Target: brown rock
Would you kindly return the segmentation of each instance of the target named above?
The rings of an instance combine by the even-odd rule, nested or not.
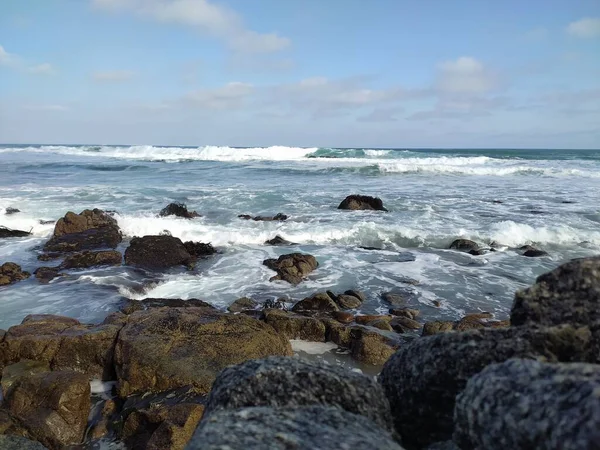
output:
[[[177,299],[155,298],[148,298],[141,300],[135,300],[129,299],[125,300],[123,306],[119,309],[124,314],[129,315],[136,311],[147,310],[152,308],[173,307],[199,307],[215,309],[211,304],[199,299]]]
[[[276,331],[287,339],[298,339],[317,342],[324,342],[326,337],[326,327],[321,321],[315,318],[298,315],[290,312],[277,309],[265,309],[263,313],[265,322],[273,327]]]
[[[405,317],[410,319],[414,319],[420,315],[420,311],[418,309],[402,308],[394,308],[396,309],[391,309],[390,308],[389,313],[396,316],[400,316]]]
[[[82,442],[90,409],[90,386],[88,378],[83,374],[67,371],[39,373],[19,378],[12,386],[5,401],[6,407],[26,428],[31,435],[39,442],[52,449]]]
[[[122,261],[122,256],[120,252],[113,250],[109,250],[107,251],[88,251],[73,253],[67,256],[59,267],[59,269],[66,269],[87,268],[97,266],[102,266],[121,265]]]
[[[348,295],[353,296],[357,298],[362,302],[366,301],[366,296],[363,292],[356,290],[348,290],[343,293],[346,295]]]
[[[76,233],[65,234],[51,238],[44,246],[44,251],[54,253],[61,252],[59,253],[75,252],[87,250],[92,250],[102,248],[116,248],[118,244],[122,241],[122,235],[117,227],[107,226],[99,228],[93,228]]]
[[[393,327],[391,325],[389,320],[379,319],[368,323],[367,325],[384,331],[394,331]]]
[[[426,322],[423,327],[422,336],[429,336],[440,333],[448,332],[454,330],[454,322],[450,321],[434,321],[430,322]]]
[[[283,280],[288,282],[293,285],[299,284],[306,276],[317,268],[318,264],[314,256],[306,254],[296,253],[283,255],[276,259],[268,259],[263,262],[264,265],[277,272],[277,275],[271,278],[271,281],[276,280]]]
[[[338,305],[335,303],[327,293],[317,293],[310,297],[305,298],[297,303],[292,307],[292,311],[297,312],[329,312],[338,311],[339,309]]]
[[[335,311],[333,312],[332,313],[332,317],[341,323],[346,324],[350,323],[354,321],[354,314],[344,311]]]
[[[55,267],[40,267],[34,271],[35,278],[41,283],[48,283],[55,278],[60,277],[65,275],[59,272],[59,268]]]
[[[376,320],[385,320],[389,321],[393,318],[392,317],[387,315],[359,315],[354,318],[356,323],[359,324],[365,325]]]
[[[351,336],[351,327],[342,324],[336,320],[327,318],[323,318],[322,321],[326,327],[326,341],[330,341],[340,346],[344,347],[349,348],[352,339]]]
[[[253,309],[258,306],[258,302],[246,297],[244,297],[236,300],[226,309],[230,312],[240,312],[247,309]]]
[[[403,295],[395,293],[388,292],[381,295],[382,299],[388,303],[393,306],[404,306],[406,303],[406,299]]]
[[[132,239],[129,246],[126,250],[124,256],[125,264],[152,270],[159,270],[181,265],[186,266],[190,265],[195,259],[188,251],[181,240],[175,237],[162,235],[152,236],[137,237]]]
[[[87,209],[78,214],[69,211],[64,217],[59,219],[56,224],[53,235],[55,237],[59,237],[67,234],[83,232],[91,229],[107,227],[118,227],[116,220],[100,209],[87,210]]]
[[[402,333],[408,330],[416,330],[420,329],[422,325],[418,322],[414,320],[407,317],[399,316],[392,319],[390,323],[391,327],[396,331]]]
[[[260,358],[272,355],[292,355],[290,342],[281,336],[269,325],[244,315],[223,314],[210,308],[162,308],[134,312],[119,334],[115,352],[115,364],[117,373],[119,395],[124,397],[134,393],[150,391],[160,391],[190,385],[194,386],[199,393],[208,393],[217,373],[226,366],[239,363],[248,359]]]
[[[467,314],[462,318],[470,320],[473,319],[477,320],[486,319],[491,319],[493,316],[493,314],[489,312],[477,312],[475,313],[471,313]]]
[[[485,328],[485,324],[481,320],[476,317],[469,316],[463,318],[454,324],[453,330],[458,331],[465,331],[469,330]]]
[[[470,252],[468,251],[475,250],[475,251],[479,250],[479,245],[475,242],[471,240],[465,239],[456,239],[456,240],[452,242],[449,248],[454,249],[465,252]]]
[[[342,201],[338,207],[338,209],[351,210],[370,210],[389,211],[383,207],[383,203],[381,199],[377,197],[366,196],[362,195],[349,195]]]
[[[38,373],[50,371],[49,363],[45,362],[26,360],[22,360],[19,362],[8,366],[3,369],[1,373],[1,386],[4,397],[6,397],[12,385],[22,377],[32,375]]]
[[[342,295],[337,296],[336,302],[341,308],[346,309],[355,309],[361,306],[362,302],[358,297],[351,295],[342,294]]]
[[[360,327],[352,327],[350,334],[351,334],[350,350],[353,358],[366,364],[375,365],[383,365],[398,348],[398,343],[393,341],[389,338],[377,332]]]
[[[506,328],[510,326],[510,320],[506,319],[508,320],[494,320],[486,322],[486,326],[490,328]]]
[[[438,307],[438,308],[441,307],[441,302],[437,300],[433,300],[432,302],[433,306]]]
[[[6,435],[26,437],[29,439],[30,435],[17,418],[14,417],[8,410],[0,408],[0,437]],[[6,450],[20,450],[20,447],[8,447]],[[5,450],[2,445],[2,443],[0,440],[0,449]]]
[[[10,284],[27,279],[32,275],[28,272],[22,271],[20,266],[16,264],[11,262],[7,262],[0,266],[0,286],[2,286]]]

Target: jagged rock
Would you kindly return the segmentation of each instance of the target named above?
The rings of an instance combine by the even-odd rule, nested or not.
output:
[[[358,297],[351,295],[341,294],[335,299],[337,304],[343,309],[355,309],[361,306],[363,302]]]
[[[389,211],[383,207],[383,203],[381,199],[377,197],[366,196],[360,195],[350,195],[343,200],[338,207],[338,209],[349,210],[370,210]]]
[[[332,313],[332,317],[341,323],[346,324],[350,323],[354,321],[354,314],[344,311],[335,311],[333,312]]]
[[[5,210],[5,214],[8,215],[10,215],[21,212],[19,209],[12,207],[7,207]]]
[[[285,239],[279,235],[276,235],[275,237],[269,240],[265,241],[265,245],[280,246],[296,245],[296,244]]]
[[[48,449],[38,442],[20,436],[0,434],[0,450],[46,450]]]
[[[1,378],[1,386],[4,397],[7,397],[8,393],[12,385],[22,377],[44,372],[51,371],[48,362],[27,360],[26,359],[18,362],[19,363],[12,364],[6,367],[0,372]]]
[[[259,306],[258,302],[246,297],[235,300],[227,309],[228,311],[233,313],[240,312],[247,309],[254,309]]]
[[[226,366],[247,360],[272,355],[292,355],[289,341],[276,333],[269,325],[244,315],[225,314],[208,308],[162,308],[134,312],[119,334],[115,351],[115,363],[118,381],[118,391],[120,396],[124,397],[134,393],[165,390],[190,385],[194,386],[199,393],[208,393],[218,372]]]
[[[31,233],[26,231],[10,229],[6,227],[2,226],[0,226],[0,238],[22,237],[25,237],[31,235]]]
[[[202,216],[195,211],[188,211],[186,205],[182,203],[171,203],[160,211],[159,216],[162,217],[170,216],[174,216],[191,219],[191,218],[200,217]]]
[[[59,219],[55,226],[53,237],[59,237],[67,234],[78,233],[92,229],[105,228],[103,227],[118,228],[117,221],[112,217],[100,209],[87,210],[87,209],[78,214],[69,211],[64,217]]]
[[[195,259],[188,251],[180,239],[172,236],[157,235],[150,235],[146,236],[133,238],[125,252],[125,264],[152,270],[159,270],[181,265],[186,266],[190,265]]]
[[[363,450],[398,450],[402,449],[385,430],[381,429],[368,419],[336,408],[317,406],[272,409],[268,407],[253,407],[236,410],[226,410],[216,411],[200,423],[188,446],[188,450],[216,450],[231,449],[262,450],[267,447],[271,450],[311,450],[315,449],[326,450],[342,449]]]
[[[72,318],[49,315],[28,315],[20,325],[14,326],[9,329],[0,345],[0,369],[24,359],[49,363],[51,370],[70,370],[86,374],[91,378],[114,379],[112,362],[116,337],[121,327],[120,325],[84,325]]]
[[[22,271],[20,266],[11,262],[7,262],[0,266],[0,286],[3,286],[15,283],[26,279],[31,276],[30,272]]]
[[[115,249],[122,240],[122,236],[117,226],[104,226],[106,227],[94,228],[79,232],[64,234],[51,238],[44,246],[44,251],[49,252],[58,252],[63,253],[84,251],[85,250],[92,250],[102,248],[108,248]]]
[[[516,293],[510,319],[512,325],[538,324],[547,325],[566,323],[588,324],[595,321],[600,320],[600,257],[593,257],[574,260],[560,266],[556,269],[538,277],[535,284],[529,288]]]
[[[292,307],[292,311],[297,312],[329,312],[338,311],[339,309],[338,305],[335,302],[327,293],[317,293],[298,302]]]
[[[475,242],[471,240],[465,239],[455,239],[450,245],[449,249],[454,249],[465,252],[469,252],[472,250],[480,250],[479,245]]]
[[[451,321],[434,321],[430,322],[426,322],[423,327],[422,336],[429,336],[441,333],[449,332],[454,330],[455,322]]]
[[[210,256],[218,252],[215,250],[211,243],[204,243],[188,241],[183,244],[186,249],[191,256],[195,258],[201,258]]]
[[[408,318],[413,320],[419,316],[421,312],[417,309],[403,308],[394,308],[389,310],[389,313],[395,316],[399,316]]]
[[[377,425],[387,430],[392,430],[391,416],[388,402],[379,384],[372,378],[337,366],[315,361],[307,361],[295,358],[271,357],[261,360],[248,361],[223,370],[216,379],[208,399],[206,411],[207,416],[218,410],[260,406],[268,406],[276,408],[317,405],[336,408],[369,418]]]
[[[600,357],[600,323],[592,327],[575,327],[568,325],[539,329],[531,328],[484,329],[458,333],[443,333],[415,340],[401,347],[386,363],[379,378],[390,401],[397,431],[402,435],[403,442],[410,447],[424,447],[431,443],[450,439],[453,431],[453,415],[455,396],[463,390],[468,379],[490,364],[516,357],[544,359],[548,361],[576,361],[597,362]]]
[[[5,400],[6,407],[26,428],[33,437],[47,447],[54,449],[82,442],[90,409],[90,386],[88,378],[83,374],[67,371],[57,371],[40,373],[21,377],[12,385]]]
[[[454,441],[464,450],[477,449],[502,450],[506,449],[527,450],[534,448],[569,450],[594,449],[600,444],[600,365],[584,364],[547,364],[529,360],[513,359],[501,364],[490,365],[468,381],[466,387],[456,400]]]
[[[55,278],[65,275],[60,272],[58,267],[38,267],[34,272],[35,277],[39,282],[44,283],[48,283]]]
[[[318,267],[318,263],[314,256],[306,254],[296,253],[283,255],[276,259],[270,259],[264,260],[263,264],[272,270],[276,271],[277,275],[271,278],[270,281],[277,280],[283,280],[288,282],[293,285],[297,285],[310,273]]]
[[[319,342],[324,342],[326,337],[326,327],[321,321],[315,318],[303,316],[278,309],[265,309],[263,313],[265,322],[271,326],[281,335],[288,339],[298,339]]]
[[[97,266],[102,266],[121,265],[122,261],[122,254],[115,250],[109,250],[105,251],[86,251],[69,254],[64,260],[59,267],[59,269],[68,269],[87,268]]]
[[[173,307],[200,307],[214,309],[216,308],[208,303],[199,299],[176,299],[154,298],[147,298],[142,300],[138,300],[126,299],[119,310],[124,314],[129,315],[136,311],[147,310],[152,308]]]

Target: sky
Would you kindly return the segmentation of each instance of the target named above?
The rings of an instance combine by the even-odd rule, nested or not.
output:
[[[193,145],[430,148],[600,148],[600,0],[78,0],[0,0],[0,143]]]

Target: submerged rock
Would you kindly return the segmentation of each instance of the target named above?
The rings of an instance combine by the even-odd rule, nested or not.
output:
[[[20,266],[16,264],[11,262],[7,262],[0,266],[0,286],[3,286],[15,283],[27,279],[32,275],[28,272],[24,271],[23,272]]]
[[[358,297],[353,295],[342,294],[337,296],[335,300],[338,305],[343,309],[354,309],[358,308],[362,305],[363,301]]]
[[[171,203],[160,211],[159,216],[162,217],[170,216],[174,216],[191,219],[191,218],[200,217],[202,216],[195,211],[188,211],[186,205],[182,203]]]
[[[296,245],[296,244],[285,239],[279,235],[276,235],[275,237],[269,240],[265,241],[265,245],[280,246]]]
[[[383,205],[383,203],[381,199],[377,197],[366,196],[362,195],[350,195],[343,200],[338,207],[338,209],[349,210],[371,210],[388,211]]]
[[[296,253],[283,255],[276,259],[268,259],[263,261],[263,264],[272,270],[276,271],[277,275],[271,278],[271,281],[276,280],[283,280],[288,282],[293,285],[299,284],[304,278],[318,267],[318,263],[314,256],[308,254]]]
[[[388,303],[393,306],[405,306],[407,302],[406,296],[401,294],[389,292],[388,292],[381,294],[381,298]]]
[[[121,265],[122,261],[122,254],[115,250],[109,250],[105,251],[86,251],[69,254],[64,260],[59,267],[59,269],[65,269],[88,268],[96,266],[108,266]]]
[[[240,312],[247,309],[254,309],[258,307],[259,303],[247,297],[243,297],[236,300],[227,308],[228,311],[233,313]]]
[[[126,250],[124,256],[125,264],[152,270],[161,270],[176,266],[187,266],[193,262],[195,258],[190,254],[180,239],[175,237],[162,235],[147,235],[149,236],[137,237],[132,239],[129,246]]]
[[[10,215],[21,212],[19,209],[12,207],[7,207],[5,210],[5,214],[8,215]]]
[[[55,278],[60,277],[66,275],[59,272],[61,268],[57,267],[38,267],[34,272],[35,277],[41,283],[48,283]]]
[[[480,249],[479,245],[475,242],[471,240],[465,239],[455,239],[450,245],[449,249],[454,249],[465,252],[469,252],[473,250],[476,251]]]
[[[529,360],[513,359],[501,364],[490,365],[467,382],[465,390],[456,399],[454,440],[464,450],[477,449],[502,450],[506,449],[527,450],[534,448],[569,450],[594,449],[600,444],[600,366],[589,364],[547,364]]]
[[[253,217],[250,215],[245,214],[239,215],[238,214],[238,218],[245,219],[245,220],[264,221],[284,221],[288,219],[288,216],[284,214],[280,213],[277,214],[273,216],[257,216]]]
[[[25,237],[31,235],[31,233],[26,231],[10,229],[6,227],[2,226],[0,226],[0,238],[22,237]]]

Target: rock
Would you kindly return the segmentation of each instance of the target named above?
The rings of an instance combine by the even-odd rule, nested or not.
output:
[[[451,243],[449,248],[451,249],[455,249],[461,251],[468,252],[472,250],[479,250],[479,245],[475,242],[471,240],[465,239],[456,239]]]
[[[438,307],[438,308],[441,307],[441,302],[437,300],[433,300],[432,302],[433,306]]]
[[[245,214],[240,214],[242,215],[238,215],[238,219],[239,218],[246,220],[251,220],[253,216]]]
[[[426,322],[423,327],[422,336],[429,336],[434,335],[439,333],[443,333],[455,330],[454,329],[455,322],[449,321],[434,321],[430,322]]]
[[[113,355],[116,338],[121,326],[108,324],[95,326],[82,324],[77,320],[66,317],[47,315],[30,315],[25,318],[21,325],[13,326],[8,330],[0,347],[0,369],[25,359],[42,362],[47,362],[52,370],[70,370],[86,374],[90,378],[114,379],[113,360]]]
[[[449,441],[443,441],[432,444],[427,447],[426,450],[461,450],[453,441],[447,440]]]
[[[338,366],[316,361],[308,361],[295,358],[271,357],[266,359],[249,361],[223,370],[216,379],[207,402],[206,412],[208,416],[219,410],[228,409],[233,410],[246,407],[267,406],[275,408],[290,408],[314,405],[338,408],[368,418],[383,429],[391,430],[392,426],[389,405],[381,387],[374,379]]]
[[[338,296],[337,295],[336,303],[343,309],[356,309],[362,305],[362,301],[357,297],[350,295],[343,294]]]
[[[22,271],[20,266],[16,264],[11,262],[7,262],[0,266],[0,286],[3,286],[15,283],[27,279],[32,275],[28,272]]]
[[[484,319],[491,319],[493,316],[493,314],[489,312],[475,312],[473,313],[469,313],[464,316],[463,319],[469,319],[469,320],[473,319],[477,320]]]
[[[292,307],[292,311],[301,313],[302,312],[329,312],[338,311],[339,309],[338,305],[334,302],[328,294],[324,293],[317,293],[298,302]]]
[[[388,303],[393,306],[405,306],[406,304],[406,299],[404,295],[389,292],[381,294],[381,298]]]
[[[367,297],[366,296],[363,292],[356,290],[348,290],[343,293],[346,295],[348,295],[353,296],[357,298],[362,302],[366,301]]]
[[[42,253],[37,256],[37,260],[42,261],[49,261],[61,258],[65,255],[64,254],[59,252],[54,252],[50,253]]]
[[[334,311],[331,316],[339,322],[345,324],[350,323],[354,321],[354,316],[352,313],[344,311]]]
[[[172,236],[163,236],[150,235],[142,237],[136,237],[132,239],[129,246],[125,252],[125,264],[152,270],[162,270],[181,265],[186,266],[190,265],[195,259],[188,251],[180,239]]]
[[[11,207],[7,207],[5,210],[5,214],[8,215],[10,215],[21,212],[19,209]]]
[[[58,267],[38,267],[34,272],[35,277],[39,282],[44,283],[48,283],[55,278],[65,275],[60,273]]]
[[[226,366],[250,359],[276,355],[292,355],[289,341],[276,333],[269,325],[244,315],[225,314],[211,309],[190,307],[186,308],[162,308],[134,312],[119,334],[115,351],[115,365],[117,374],[119,395],[124,397],[134,393],[165,390],[191,385],[195,387],[198,393],[208,393],[216,374]]]
[[[481,256],[487,253],[485,252],[487,251],[480,249],[472,249],[468,251],[469,254],[475,256]]]
[[[175,299],[153,298],[148,298],[141,300],[136,300],[126,299],[120,310],[124,314],[129,315],[136,311],[147,310],[152,308],[173,307],[200,307],[212,309],[216,309],[212,305],[204,301],[197,299]]]
[[[38,442],[23,437],[11,435],[4,435],[0,434],[0,450],[46,450],[48,449]]]
[[[265,322],[272,327],[281,335],[288,339],[298,339],[316,342],[324,342],[326,337],[326,327],[321,321],[315,318],[302,316],[278,309],[265,309],[263,313]]]
[[[398,450],[402,449],[385,430],[379,428],[369,419],[335,408],[319,406],[307,406],[295,408],[250,407],[237,410],[226,410],[216,411],[200,423],[188,446],[188,450],[218,450],[231,449],[262,450],[266,448],[273,450],[311,450],[315,449],[326,450],[342,449],[363,450]]]
[[[396,428],[407,447],[423,447],[434,442],[451,439],[453,428],[453,414],[455,397],[464,389],[468,379],[490,364],[516,357],[544,359],[551,362],[560,361],[574,361],[597,362],[600,358],[600,323],[593,328],[565,325],[558,327],[540,329],[530,328],[484,329],[458,333],[443,333],[415,340],[399,349],[384,366],[379,378],[390,401]]]
[[[112,217],[100,209],[87,210],[87,209],[78,214],[69,211],[64,217],[59,219],[55,226],[53,237],[59,237],[67,234],[78,233],[92,229],[104,228],[106,227],[118,229],[117,221]]]
[[[29,376],[38,373],[51,371],[48,362],[33,361],[24,359],[17,363],[8,366],[3,369],[1,373],[1,383],[2,393],[6,398],[9,391],[13,384],[21,378],[25,376]]]
[[[479,319],[475,317],[465,317],[460,320],[454,323],[453,330],[458,331],[465,331],[469,330],[485,328],[485,324]]]
[[[588,364],[547,364],[529,360],[513,359],[501,364],[490,365],[468,381],[465,389],[456,399],[454,440],[464,450],[480,448],[493,450],[542,448],[547,449],[573,450],[598,448],[600,441],[600,366]]]
[[[408,330],[419,330],[422,326],[420,323],[414,320],[407,317],[399,316],[394,318],[390,321],[390,325],[394,330],[402,333]]]
[[[183,244],[186,249],[190,255],[195,258],[201,258],[210,256],[217,253],[212,244],[208,243],[204,243],[188,241]]]
[[[368,323],[367,325],[384,331],[394,331],[394,329],[390,323],[390,321],[385,319],[379,319]]]
[[[13,416],[7,409],[0,408],[0,439],[5,435],[19,436],[20,437],[31,438],[31,437],[27,430],[23,426],[18,419]],[[2,449],[1,444],[0,449]]]
[[[405,317],[410,319],[414,319],[420,315],[420,311],[418,309],[402,308],[394,308],[389,310],[389,313],[395,316],[400,316]]]
[[[356,326],[350,328],[350,344],[349,346],[352,357],[357,360],[366,364],[378,366],[384,364],[395,352],[398,348],[398,342],[391,339],[375,331]]]
[[[595,321],[600,320],[600,257],[592,257],[573,260],[560,266],[556,269],[538,277],[535,284],[529,288],[516,293],[510,317],[512,325],[538,324],[545,325],[551,325],[563,323],[588,324]]]
[[[252,219],[252,220],[257,221],[284,221],[288,219],[288,216],[284,214],[280,213],[277,214],[273,216],[257,216],[253,218]]]
[[[162,217],[171,216],[175,216],[189,219],[197,217],[202,217],[195,211],[189,212],[185,204],[181,203],[171,203],[160,211],[159,216]]]
[[[109,250],[107,251],[87,251],[69,254],[58,268],[61,269],[70,269],[87,268],[97,266],[108,266],[121,265],[122,261],[122,254],[115,250]]]
[[[350,195],[343,200],[338,207],[338,209],[349,210],[370,210],[389,211],[383,207],[383,203],[381,199],[377,197],[366,196],[360,195]]]
[[[90,407],[90,386],[88,378],[83,374],[67,371],[39,373],[19,378],[12,386],[5,400],[6,407],[26,428],[35,439],[50,448],[60,448],[72,444],[77,444],[83,441]]]
[[[338,321],[330,318],[325,317],[320,320],[326,325],[326,341],[335,343],[339,346],[344,347],[349,349],[350,345],[352,339],[351,334],[352,327],[345,326]]]
[[[365,325],[376,320],[385,320],[389,321],[393,318],[392,317],[387,315],[359,315],[354,318],[356,323],[360,324]]]
[[[296,253],[283,255],[276,259],[270,259],[264,260],[263,264],[272,270],[276,271],[277,275],[271,278],[271,281],[276,280],[283,280],[288,282],[293,285],[299,284],[310,273],[318,267],[318,263],[314,256],[306,254]]]
[[[296,245],[296,244],[285,239],[279,235],[276,235],[275,237],[269,240],[265,241],[265,245],[280,246]]]
[[[6,227],[2,226],[0,226],[0,238],[22,237],[25,237],[31,235],[31,233],[26,231],[10,229]]]
[[[549,256],[548,252],[531,247],[531,248],[526,249],[522,254],[522,256],[529,257],[536,257]]]
[[[75,252],[105,248],[115,249],[122,240],[122,235],[117,227],[107,226],[105,227],[89,229],[81,232],[65,234],[51,238],[44,246],[44,251],[49,252],[61,252],[59,253]]]
[[[47,225],[54,224],[57,222],[54,220],[39,220],[39,224],[43,225]]]
[[[254,309],[258,307],[259,303],[247,297],[243,297],[236,300],[227,308],[228,311],[233,313],[240,312],[247,309]]]

